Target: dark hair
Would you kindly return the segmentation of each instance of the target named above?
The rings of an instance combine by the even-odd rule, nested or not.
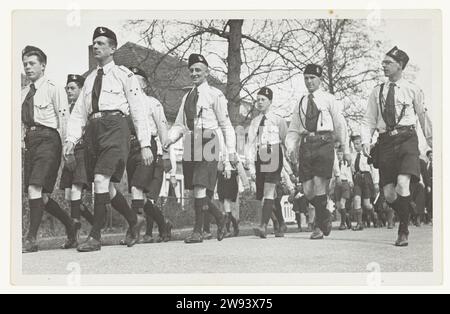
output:
[[[37,51],[32,51],[25,53],[22,58],[22,60],[26,57],[36,56],[41,64],[45,64],[46,66],[46,61],[43,55]]]
[[[351,136],[351,141],[353,142],[357,140],[361,140],[362,139],[360,135],[353,135],[355,136]]]

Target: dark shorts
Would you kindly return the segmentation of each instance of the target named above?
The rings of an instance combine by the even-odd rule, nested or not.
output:
[[[282,149],[280,145],[274,145],[269,152],[264,152],[266,157],[262,158],[259,151],[257,156],[257,160],[255,164],[256,174],[256,200],[262,200],[264,196],[264,183],[271,183],[276,185],[281,182],[281,174],[283,167],[283,153]],[[261,161],[264,160],[269,160],[267,161]]]
[[[127,170],[129,191],[131,192],[131,188],[134,187],[141,189],[146,193],[150,199],[157,200],[159,197],[164,177],[164,166],[162,158],[157,155],[157,145],[154,137],[152,137],[151,144],[151,148],[154,158],[153,163],[149,166],[143,165],[140,146],[139,142],[136,139],[131,142],[131,151],[127,163]]]
[[[190,137],[185,136],[184,143],[184,153],[182,165],[183,165],[184,184],[186,190],[193,190],[195,186],[203,187],[211,191],[215,191],[217,179],[218,156],[214,156],[218,152],[216,150],[218,138],[213,134],[211,138],[206,138],[200,139],[201,145],[195,149],[194,146],[195,141],[190,141]],[[211,152],[213,156],[209,156],[206,160],[204,154],[198,150],[206,150],[207,145],[212,148]]]
[[[335,154],[334,147],[334,138],[331,132],[329,134],[314,136],[303,136],[299,152],[299,178],[302,183],[312,180],[315,177],[319,177],[327,179],[331,179],[333,172]]]
[[[126,118],[120,115],[109,115],[101,118],[89,120],[85,130],[86,158],[86,170],[89,183],[93,182],[95,175],[99,174],[111,177],[111,182],[117,183],[121,181],[125,169],[130,147],[129,140],[130,136],[130,132]]]
[[[218,176],[217,189],[219,200],[223,202],[225,199],[230,200],[233,202],[236,202],[239,191],[238,180],[238,175],[236,171],[232,171],[231,173],[231,177],[230,179],[226,179],[223,174],[223,172],[219,171],[217,175]]]
[[[29,130],[26,135],[25,140],[24,177],[24,187],[26,194],[28,186],[33,185],[43,187],[43,193],[52,193],[57,179],[62,156],[62,145],[60,136],[57,130],[43,127],[33,131]]]
[[[337,201],[339,201],[343,199],[347,200],[351,198],[351,188],[349,182],[343,182],[340,184],[336,184],[334,194],[336,202]]]
[[[75,147],[74,152],[76,165],[73,171],[64,166],[62,172],[59,188],[63,190],[67,189],[71,189],[72,185],[81,185],[85,189],[89,189],[89,184],[86,171],[84,143],[78,143]]]
[[[389,184],[396,184],[399,175],[411,175],[413,182],[418,182],[420,179],[420,164],[418,142],[418,137],[415,130],[411,130],[395,136],[390,136],[386,134],[379,135],[379,162],[380,182],[380,186],[383,187]]]
[[[293,203],[293,211],[297,213],[301,213],[306,214],[308,213],[309,203],[309,202],[306,197],[307,196],[303,196],[299,198],[296,198]]]
[[[373,180],[371,174],[367,172],[363,172],[365,173],[361,173],[355,174],[354,179],[354,196],[359,196],[363,199],[370,199],[374,197],[375,197],[375,190]]]

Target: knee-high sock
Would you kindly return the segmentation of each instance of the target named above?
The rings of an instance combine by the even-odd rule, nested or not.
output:
[[[204,211],[203,214],[203,231],[207,233],[211,233],[211,215],[208,211]]]
[[[77,200],[72,200],[71,203],[71,218],[75,219],[80,220],[81,214],[81,199]]]
[[[206,197],[197,199],[195,199],[194,202],[195,221],[194,226],[194,232],[202,234],[203,230],[203,226],[204,212],[207,211],[208,206],[208,202]]]
[[[265,199],[263,203],[262,212],[261,225],[263,226],[268,224],[275,206],[274,203],[275,203],[274,200],[270,199]]]
[[[275,201],[274,199],[275,215],[280,225],[283,225],[285,223],[282,211],[281,200],[282,199],[276,199]]]
[[[91,225],[95,224],[94,223],[94,217],[90,211],[88,210],[86,206],[82,205],[83,206],[83,210],[81,210],[81,216]]]
[[[347,216],[346,209],[344,208],[339,210],[341,217],[341,224],[344,224],[345,225],[347,221]]]
[[[217,225],[224,219],[224,217],[222,213],[219,209],[212,201],[210,197],[207,197],[208,207],[208,212],[215,218]]]
[[[56,218],[65,226],[67,234],[69,237],[73,236],[72,232],[73,226],[73,221],[67,213],[66,211],[62,210],[58,203],[53,200],[53,199],[49,198],[45,208],[46,213],[47,212]]]
[[[316,196],[311,202],[315,208],[316,210],[316,222],[320,223],[320,224],[324,222],[328,217],[328,213],[329,213],[326,207],[327,205],[327,196],[325,195],[319,195],[321,196]]]
[[[148,200],[147,202],[149,210],[148,212],[150,213],[151,218],[155,221],[158,226],[159,234],[162,235],[166,232],[166,226],[165,219],[161,211],[156,204],[154,204],[152,200]]]
[[[94,222],[89,236],[98,241],[100,241],[101,237],[101,231],[105,225],[106,221],[106,205],[110,203],[110,197],[109,193],[95,193],[94,198]]]
[[[150,235],[151,236],[153,234],[154,220],[152,216],[152,212],[153,204],[152,202],[147,201],[145,205],[144,206],[144,212],[146,215],[146,235]]]
[[[122,194],[118,191],[113,199],[111,199],[111,203],[112,207],[118,211],[127,221],[129,226],[132,227],[136,225],[137,221],[137,216],[130,208],[126,200]]]
[[[27,239],[31,240],[35,240],[37,238],[37,234],[41,223],[44,211],[45,206],[42,198],[37,198],[39,199],[30,199],[29,201],[30,213],[30,222],[29,231],[27,237]]]
[[[410,218],[410,206],[411,196],[404,197],[400,196],[398,196],[397,202],[398,210],[398,214],[400,222],[398,233],[401,234],[409,235],[409,227],[408,229]]]
[[[358,208],[360,209],[355,209],[355,213],[357,222],[358,225],[362,225],[363,223],[363,212],[362,208]]]

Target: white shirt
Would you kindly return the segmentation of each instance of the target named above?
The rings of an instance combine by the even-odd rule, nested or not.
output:
[[[247,144],[246,157],[249,162],[252,173],[254,173],[253,169],[257,154],[258,148],[269,145],[284,144],[285,142],[287,131],[287,124],[285,120],[279,116],[271,112],[264,114],[261,113],[252,120],[248,132],[248,139]],[[264,126],[260,128],[261,121],[265,115],[266,118]]]
[[[396,82],[395,90],[396,118],[397,122],[404,107],[406,108],[404,116],[398,126],[415,126],[418,118],[428,143],[432,148],[432,125],[431,120],[428,115],[426,107],[424,103],[424,95],[422,90],[416,85],[402,78]],[[370,144],[372,135],[377,128],[381,135],[386,132],[386,124],[381,114],[380,101],[380,93],[381,85],[377,85],[371,93],[368,103],[366,114],[362,121],[361,135],[363,144]],[[382,98],[385,102],[389,89],[389,80],[384,86]]]
[[[147,96],[146,99],[146,107],[149,111],[148,122],[149,120],[149,128],[152,136],[157,136],[158,155],[163,155],[162,147],[162,143],[166,142],[168,134],[168,125],[163,106],[157,99],[153,97]]]
[[[220,129],[224,136],[228,153],[236,153],[236,136],[229,117],[227,105],[228,105],[227,99],[219,89],[212,87],[206,82],[205,82],[197,87],[198,92],[197,113],[194,122],[195,128],[215,131],[218,133]],[[175,123],[169,131],[169,138],[173,141],[180,138],[188,130],[187,126],[184,106],[189,92],[183,98]]]
[[[70,113],[66,92],[63,87],[58,86],[44,76],[43,76],[34,83],[36,90],[36,92],[33,98],[34,106],[34,121],[39,124],[58,130],[64,139],[67,120]],[[23,103],[30,89],[30,84],[22,90],[21,96],[22,100],[21,104]]]
[[[353,179],[351,166],[345,161],[344,160],[342,161],[337,160],[337,166],[339,169],[339,178],[343,181],[348,181],[349,183],[353,183]]]
[[[98,104],[100,111],[111,110],[120,110],[123,114],[127,115],[131,113],[132,120],[135,127],[138,139],[142,147],[150,146],[150,135],[148,117],[146,114],[145,104],[146,100],[138,81],[132,72],[124,66],[118,66],[112,61],[103,67],[104,74],[102,80],[102,89]],[[92,112],[92,92],[99,67],[95,71],[91,72],[86,79],[80,95],[70,116],[68,124],[68,133],[66,141],[76,143],[82,135],[82,131],[87,122],[89,116]]]
[[[338,102],[334,96],[319,89],[313,93],[314,101],[320,113],[317,126],[317,132],[334,132],[338,141],[340,142],[343,147],[344,153],[349,153],[350,151],[349,146],[347,124],[342,112],[342,105]],[[286,146],[288,153],[297,151],[299,146],[300,141],[303,136],[309,133],[305,128],[306,124],[305,119],[305,113],[307,112],[308,102],[308,94],[305,94],[302,98],[301,102],[294,111],[287,135],[286,142]]]

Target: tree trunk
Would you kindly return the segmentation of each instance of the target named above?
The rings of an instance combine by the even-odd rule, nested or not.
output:
[[[228,23],[230,30],[228,40],[228,55],[227,59],[228,67],[227,80],[226,97],[228,101],[228,109],[231,121],[234,126],[240,123],[240,117],[239,110],[240,106],[241,74],[241,68],[242,62],[241,55],[242,33],[243,20],[229,20]]]

